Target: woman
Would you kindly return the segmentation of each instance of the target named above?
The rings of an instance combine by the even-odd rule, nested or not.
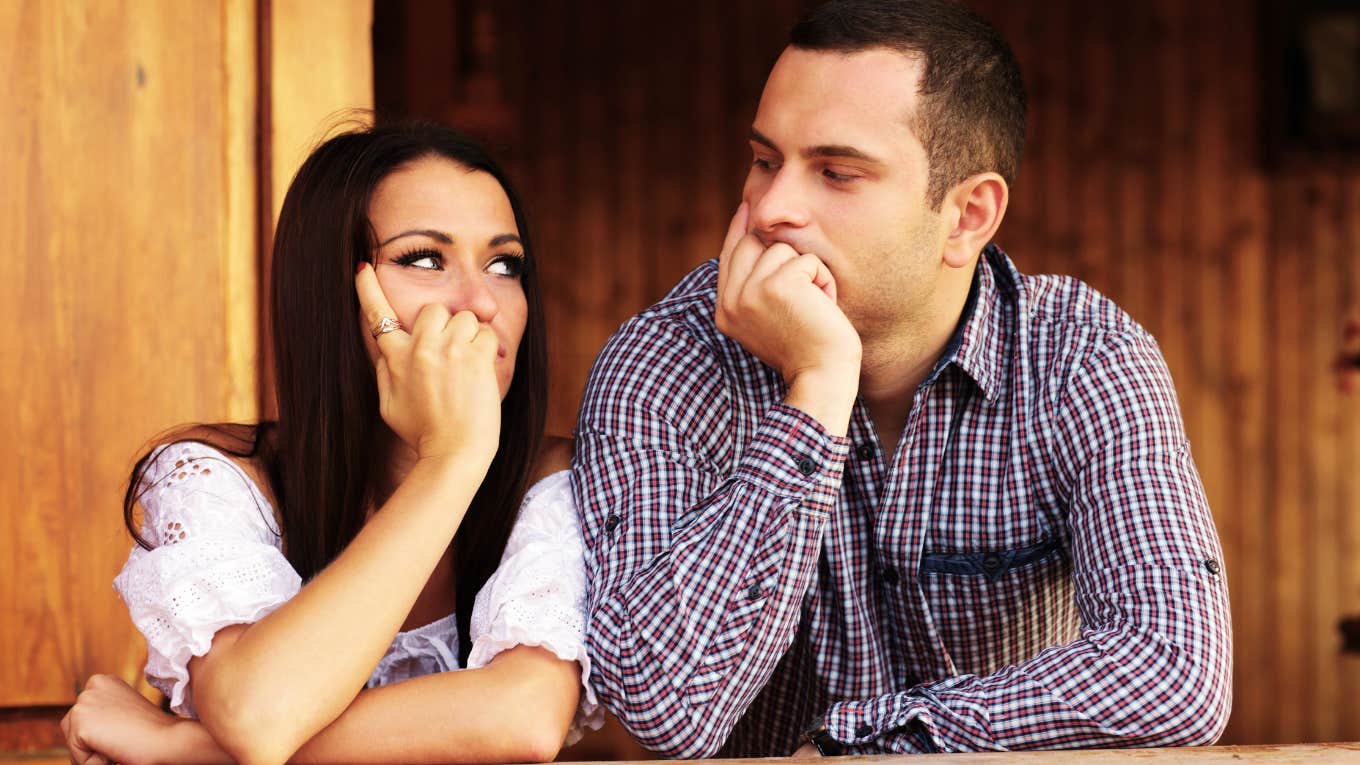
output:
[[[583,639],[584,577],[579,525],[571,502],[565,448],[540,449],[546,394],[544,326],[528,233],[518,199],[499,168],[476,145],[437,125],[406,125],[365,129],[326,140],[303,164],[285,197],[274,244],[270,314],[276,372],[277,422],[193,427],[140,460],[125,499],[125,521],[138,542],[116,583],[149,647],[147,677],[187,719],[165,716],[116,678],[94,677],[63,724],[75,762],[385,762],[549,760],[585,724],[599,726]]]

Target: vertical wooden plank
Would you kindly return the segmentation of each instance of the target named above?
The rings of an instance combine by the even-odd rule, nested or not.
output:
[[[0,341],[0,394],[14,405],[0,410],[0,426],[12,436],[0,451],[0,538],[0,651],[17,660],[0,663],[0,707],[9,707],[0,751],[60,741],[54,724],[90,673],[109,672],[137,682],[146,650],[110,584],[130,546],[118,510],[128,470],[145,440],[176,422],[249,418],[255,413],[253,2],[225,0],[218,3],[11,4],[0,11],[0,95],[16,107],[0,133],[10,150],[2,161],[8,204],[0,206],[0,231],[23,257],[13,258],[0,297],[35,319]]]
[[[223,126],[225,187],[223,270],[229,326],[239,329],[227,335],[227,393],[226,418],[237,422],[258,419],[259,381],[258,327],[260,306],[259,245],[261,209],[258,193],[260,177],[259,137],[257,0],[222,0],[224,43],[222,70],[225,113]]]
[[[1302,617],[1297,601],[1297,589],[1304,576],[1303,535],[1307,509],[1302,500],[1305,480],[1301,463],[1306,445],[1301,423],[1304,415],[1301,391],[1307,384],[1307,370],[1299,349],[1306,345],[1305,300],[1298,288],[1278,290],[1274,301],[1273,344],[1276,353],[1272,383],[1272,411],[1281,423],[1292,423],[1277,430],[1269,466],[1276,479],[1269,537],[1273,540],[1266,560],[1271,572],[1271,615],[1268,623],[1261,625],[1270,641],[1275,664],[1267,674],[1272,686],[1272,712],[1262,724],[1268,726],[1262,735],[1281,740],[1296,740],[1301,736],[1303,717],[1309,710],[1300,706],[1308,680],[1299,661],[1304,651],[1298,627]],[[1275,256],[1272,283],[1279,285],[1307,285],[1307,246],[1294,238],[1295,232],[1282,225],[1273,236]],[[1298,201],[1307,182],[1276,182],[1272,207],[1277,214],[1276,225],[1299,219],[1307,212]]]
[[[13,140],[28,147],[15,174],[17,204],[0,214],[25,244],[0,295],[44,320],[4,341],[6,397],[18,406],[2,415],[15,439],[4,457],[4,508],[18,508],[4,558],[20,567],[4,581],[6,613],[20,615],[0,637],[7,655],[32,659],[5,664],[0,680],[7,704],[59,704],[68,701],[90,670],[122,668],[134,639],[121,604],[108,586],[129,545],[115,509],[127,468],[141,440],[176,420],[220,418],[225,414],[229,324],[223,279],[222,33],[220,16],[171,4],[148,16],[120,4],[80,7],[34,5],[27,9],[28,33],[19,41],[35,91],[18,97],[37,106]],[[168,34],[187,27],[193,34]]]
[[[269,0],[270,118],[268,137],[271,145],[272,219],[276,221],[288,185],[301,162],[340,120],[357,116],[349,110],[371,110],[374,101],[371,52],[372,3],[365,0],[336,0],[320,4],[305,0]]]
[[[1355,469],[1360,461],[1360,402],[1353,395],[1342,402],[1341,444],[1338,456],[1341,466],[1338,506],[1340,511],[1341,528],[1334,543],[1338,544],[1341,554],[1338,604],[1342,618],[1360,618],[1360,536],[1360,514],[1354,511],[1360,504],[1360,470]],[[1360,172],[1347,172],[1345,184],[1344,214],[1340,226],[1342,234],[1338,259],[1347,317],[1360,317]],[[1336,654],[1340,678],[1340,695],[1346,699],[1360,698],[1360,654]],[[1360,705],[1346,703],[1341,705],[1337,729],[1327,732],[1332,740],[1360,740]],[[1337,644],[1341,643],[1336,624],[1327,627]]]
[[[1267,303],[1274,297],[1267,278],[1269,213],[1265,181],[1255,164],[1242,161],[1258,152],[1259,129],[1253,127],[1262,107],[1256,72],[1233,66],[1224,85],[1228,135],[1233,147],[1229,155],[1237,160],[1225,168],[1236,203],[1227,207],[1232,221],[1225,247],[1229,289],[1223,345],[1228,349],[1225,362],[1229,375],[1223,390],[1229,397],[1226,442],[1219,447],[1229,451],[1229,502],[1212,505],[1223,537],[1238,649],[1235,673],[1239,698],[1252,719],[1235,714],[1226,737],[1230,740],[1260,740],[1273,704],[1262,691],[1260,667],[1271,663],[1261,636],[1270,614],[1264,593],[1267,588],[1265,523],[1272,507],[1268,447],[1277,419],[1269,409],[1267,395],[1273,349],[1268,345],[1269,323]],[[1255,47],[1255,19],[1249,15],[1223,14],[1227,42],[1248,62]]]

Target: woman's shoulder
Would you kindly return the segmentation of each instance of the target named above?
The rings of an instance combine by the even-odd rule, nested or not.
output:
[[[199,535],[244,535],[266,541],[275,547],[279,543],[281,526],[263,462],[255,456],[259,452],[238,440],[223,437],[210,428],[200,427],[177,430],[149,451],[134,473],[137,485],[125,512],[140,514],[140,542],[157,548],[166,542],[186,542],[195,528]]]
[[[143,491],[164,485],[173,486],[188,481],[197,484],[222,482],[210,480],[213,475],[236,480],[227,482],[254,489],[272,504],[274,499],[265,465],[255,444],[253,432],[247,437],[236,431],[224,431],[218,426],[199,425],[179,429],[149,450],[140,477]]]
[[[572,493],[569,469],[574,451],[571,438],[550,437],[541,448],[519,511],[515,531],[511,533],[514,541],[521,542],[526,539],[543,535],[558,537],[564,534],[579,534],[579,523]]]

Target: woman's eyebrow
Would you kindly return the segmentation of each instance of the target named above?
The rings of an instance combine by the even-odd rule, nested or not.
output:
[[[382,247],[398,239],[410,236],[425,236],[436,240],[444,244],[449,245],[453,244],[454,240],[450,234],[441,231],[429,229],[412,229],[400,233],[380,243],[378,246]]]
[[[522,241],[518,235],[511,233],[506,233],[495,236],[488,243],[488,247],[494,247],[509,243],[516,243],[522,245]]]

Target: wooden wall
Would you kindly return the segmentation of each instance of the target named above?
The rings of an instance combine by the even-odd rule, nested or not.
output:
[[[367,53],[371,4],[347,0],[318,17],[300,0],[118,0],[60,3],[16,0],[0,4],[0,100],[10,110],[0,129],[0,238],[7,246],[0,301],[11,307],[7,329],[0,339],[0,547],[0,755],[59,745],[56,723],[89,675],[102,671],[138,681],[146,652],[110,582],[130,548],[120,513],[122,489],[142,443],[178,422],[253,419],[258,411],[258,273],[276,179],[291,177],[292,167],[266,167],[261,157],[300,158],[323,116],[341,106],[371,106],[371,66]],[[309,99],[286,95],[305,81]],[[270,33],[283,37],[271,59]],[[261,60],[274,68],[262,78]],[[288,98],[273,104],[276,89]]]
[[[0,751],[41,746],[85,677],[96,671],[138,676],[142,649],[109,582],[128,549],[117,512],[122,480],[144,438],[179,421],[252,417],[259,409],[258,302],[261,250],[290,172],[336,109],[368,103],[367,3],[306,5],[300,0],[133,1],[62,3],[17,0],[0,6],[0,97],[12,113],[0,126],[0,237],[12,252],[0,292],[14,317],[0,344],[0,610]],[[1337,620],[1360,613],[1360,401],[1339,395],[1329,372],[1346,318],[1360,315],[1360,175],[1355,161],[1298,162],[1268,169],[1260,160],[1266,72],[1256,8],[1233,0],[1153,0],[1112,10],[1068,0],[1022,3],[972,0],[1014,42],[1032,96],[1031,138],[1011,211],[998,239],[1025,271],[1074,273],[1115,298],[1159,337],[1176,380],[1197,459],[1225,543],[1237,638],[1236,704],[1227,740],[1242,743],[1360,738],[1360,657],[1341,654]],[[597,1],[383,2],[376,19],[378,104],[467,124],[498,147],[528,200],[543,264],[553,339],[553,431],[569,431],[588,367],[610,331],[715,251],[748,163],[745,136],[763,80],[804,0]]]
[[[1025,271],[1075,274],[1114,298],[1158,337],[1175,378],[1195,453],[1225,546],[1236,628],[1236,702],[1226,741],[1242,743],[1360,739],[1360,657],[1340,653],[1339,618],[1360,613],[1360,401],[1340,396],[1328,368],[1342,346],[1343,320],[1360,312],[1360,176],[1356,163],[1323,161],[1267,170],[1260,161],[1264,111],[1261,18],[1253,4],[1231,0],[1159,0],[1106,7],[1068,0],[1017,2],[970,0],[1013,42],[1031,94],[1030,140],[1007,222],[997,239]],[[626,317],[660,297],[685,271],[715,255],[749,160],[745,139],[763,80],[792,23],[811,2],[768,0],[683,2],[466,0],[454,4],[384,3],[375,21],[376,100],[380,108],[441,118],[470,129],[498,148],[527,199],[545,275],[555,369],[551,428],[569,432],[588,368],[605,339]]]

